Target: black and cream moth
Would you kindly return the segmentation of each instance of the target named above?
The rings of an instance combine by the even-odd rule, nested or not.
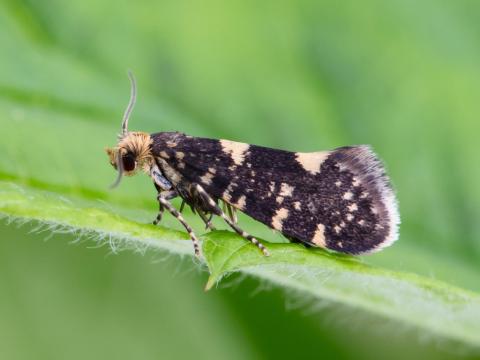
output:
[[[226,140],[208,139],[189,136],[178,132],[163,132],[152,134],[127,131],[128,118],[135,100],[135,82],[131,75],[132,85],[132,97],[124,117],[120,139],[115,149],[107,149],[111,163],[119,172],[117,184],[123,174],[132,176],[139,168],[151,177],[157,190],[160,209],[156,222],[160,220],[162,212],[166,209],[184,225],[193,241],[196,255],[200,254],[198,241],[190,226],[169,201],[178,195],[212,228],[210,220],[212,215],[220,216],[239,234],[257,246],[268,256],[268,250],[253,237],[238,227],[233,209],[237,209],[271,228],[279,231],[291,241],[350,254],[362,254],[376,252],[393,243],[398,237],[399,216],[395,196],[381,162],[367,145],[342,147],[333,150],[309,153],[291,152]],[[225,211],[218,205],[223,201]]]

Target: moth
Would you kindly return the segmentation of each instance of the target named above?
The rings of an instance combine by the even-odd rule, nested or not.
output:
[[[131,84],[131,97],[123,118],[121,132],[116,147],[106,149],[111,165],[119,172],[113,187],[118,185],[123,175],[130,176],[142,171],[149,175],[157,191],[159,211],[154,224],[159,223],[165,210],[174,216],[186,229],[193,243],[195,254],[200,255],[199,240],[181,213],[185,203],[202,218],[207,229],[214,229],[211,220],[213,215],[221,217],[234,231],[257,247],[268,257],[269,253],[262,243],[241,228],[237,222],[236,209],[271,228],[280,232],[290,241],[350,254],[364,254],[378,251],[392,244],[398,237],[399,216],[396,198],[381,162],[368,145],[339,147],[333,150],[307,153],[303,152],[292,152],[227,140],[211,139],[190,136],[179,132],[162,132],[150,134],[144,132],[128,130],[128,123],[136,98],[136,84],[133,75],[129,73]],[[183,199],[179,211],[172,205],[171,200],[178,197]]]

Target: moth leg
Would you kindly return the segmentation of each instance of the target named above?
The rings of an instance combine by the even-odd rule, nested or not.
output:
[[[170,200],[178,196],[178,193],[174,190],[170,190],[168,191],[159,191],[157,198],[161,196],[166,199]],[[154,225],[158,225],[160,222],[165,209],[161,202],[159,200],[159,210],[158,214],[153,222]]]
[[[153,225],[157,225],[159,224],[161,220],[163,215],[164,209],[163,205],[160,202],[159,204],[159,211],[156,217],[153,222]]]
[[[163,207],[168,211],[184,226],[188,233],[193,243],[194,251],[196,256],[199,257],[200,255],[200,248],[199,241],[195,234],[194,234],[193,230],[180,213],[177,209],[175,209],[168,199],[164,196],[161,192],[158,196],[158,200]]]
[[[210,213],[210,215],[208,219],[209,223],[210,221],[210,224],[213,218],[213,213]],[[215,230],[215,228],[211,229],[214,230]],[[213,227],[213,224],[212,225]]]
[[[236,224],[238,222],[238,218],[236,212],[236,208],[227,203],[223,203],[227,205],[226,206],[228,213],[229,216],[232,221],[232,222]]]
[[[232,222],[237,223],[236,209],[226,202],[224,201],[222,201],[222,206],[223,212],[228,214],[228,215],[232,221]]]
[[[212,223],[211,221],[213,216],[213,214],[209,214],[211,215],[208,217],[206,215],[202,210],[197,209],[197,211],[200,216],[204,222],[206,227],[206,229],[213,230],[215,230],[215,228]]]
[[[205,201],[211,206],[212,210],[215,214],[219,216],[238,234],[249,241],[254,245],[260,249],[265,256],[269,256],[270,255],[267,249],[254,237],[243,230],[234,223],[217,204],[205,190],[199,184],[195,184],[195,188],[198,193],[203,199]]]
[[[185,203],[186,203],[184,199],[182,197],[182,200],[179,211],[181,213],[183,213]]]

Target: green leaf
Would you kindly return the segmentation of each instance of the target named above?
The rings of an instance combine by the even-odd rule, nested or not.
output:
[[[231,234],[224,232],[215,232],[207,236],[203,248],[211,274],[206,288],[211,287],[223,276],[231,272],[240,271],[271,281],[283,287],[297,290],[321,299],[326,299],[346,304],[410,324],[418,326],[433,333],[475,345],[480,345],[480,295],[431,279],[408,273],[392,271],[368,265],[353,257],[331,254],[319,249],[308,249],[298,244],[268,244],[271,257],[265,257],[255,248],[238,237],[232,238]]]
[[[474,346],[480,346],[480,295],[431,279],[412,274],[393,271],[368,265],[353,257],[332,254],[320,249],[308,249],[298,244],[265,244],[272,255],[265,258],[258,249],[229,231],[215,231],[203,236],[203,253],[211,274],[206,287],[210,288],[226,274],[239,271],[270,281],[286,289],[298,290],[307,296],[341,303],[419,327],[433,334]],[[12,220],[18,219],[38,221],[52,231],[66,231],[75,233],[80,236],[90,236],[100,242],[108,242],[114,250],[128,248],[143,252],[148,248],[165,250],[174,254],[193,255],[192,246],[185,233],[151,225],[142,224],[120,215],[115,210],[102,208],[101,204],[70,198],[60,197],[52,193],[38,191],[7,182],[0,182],[0,214]]]
[[[177,241],[189,239],[185,233],[158,226],[143,224],[127,219],[111,209],[105,209],[105,205],[99,202],[95,203],[73,198],[62,197],[57,194],[37,191],[11,183],[0,181],[0,214],[11,219],[35,220],[47,226],[50,231],[70,231],[75,232],[80,236],[87,236],[95,232],[95,239],[101,241],[106,240],[114,250],[118,248],[132,248],[138,250],[144,250],[149,246],[161,249],[165,249],[177,254],[189,254],[191,249],[189,242]]]

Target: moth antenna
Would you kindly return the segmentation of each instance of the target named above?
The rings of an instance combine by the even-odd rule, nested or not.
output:
[[[120,184],[123,174],[124,171],[123,166],[121,155],[119,151],[117,153],[117,167],[118,173],[117,177],[115,181],[110,187],[110,189],[112,189],[116,187]]]
[[[128,76],[130,80],[131,84],[131,90],[130,99],[127,107],[124,113],[122,124],[122,132],[121,137],[124,137],[128,132],[128,121],[136,101],[136,81],[134,76],[132,72],[128,70]]]

